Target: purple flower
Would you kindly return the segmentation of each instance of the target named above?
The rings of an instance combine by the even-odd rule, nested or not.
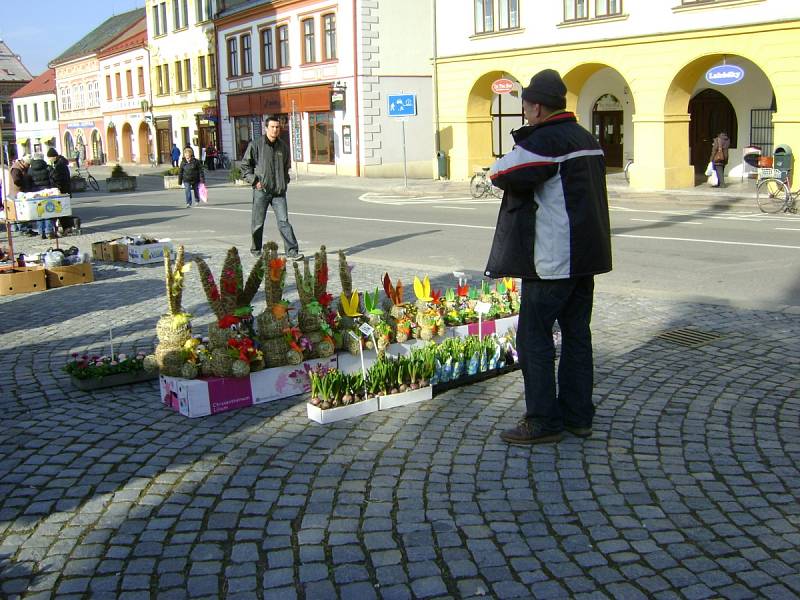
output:
[[[71,354],[72,358],[76,358],[78,357],[78,353],[76,352],[75,352]]]

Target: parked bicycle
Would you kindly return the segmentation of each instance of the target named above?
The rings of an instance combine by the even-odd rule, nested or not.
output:
[[[86,180],[89,186],[95,191],[99,191],[100,187],[99,184],[94,176],[93,177],[85,165],[81,167],[74,167],[72,175],[80,177]]]
[[[634,162],[633,158],[629,158],[626,162],[625,167],[624,165],[623,171],[626,182],[630,183],[630,175],[629,171]]]
[[[226,169],[230,169],[231,165],[230,160],[225,152],[219,152],[216,158],[218,168]]]
[[[797,212],[796,202],[800,194],[800,190],[792,193],[787,172],[771,168],[758,168],[758,181],[756,189],[756,197],[759,208],[763,213]]]
[[[502,198],[503,190],[492,185],[491,181],[488,175],[489,168],[483,168],[474,174],[470,181],[470,191],[473,198],[479,198],[490,195],[496,198]]]

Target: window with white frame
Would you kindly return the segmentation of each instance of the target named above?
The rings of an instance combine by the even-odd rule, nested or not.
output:
[[[290,63],[289,46],[289,36],[288,25],[282,25],[277,28],[277,37],[278,41],[277,48],[277,64],[278,68],[282,68],[289,67]]]
[[[69,86],[63,86],[61,89],[61,107],[62,111],[71,111],[71,94]]]
[[[187,26],[188,0],[172,0],[173,16],[173,30],[177,30],[185,28]]]
[[[213,0],[195,0],[195,9],[197,22],[207,21],[211,19],[213,15]]]
[[[240,38],[242,67],[241,71],[243,75],[247,75],[252,74],[252,57],[251,38],[251,34],[247,33],[242,35]]]
[[[564,0],[564,22],[606,18],[622,14],[622,0]]]
[[[275,66],[274,57],[273,30],[272,28],[266,28],[261,30],[259,34],[260,38],[260,49],[261,71],[265,72],[274,70]]]
[[[49,107],[50,106],[49,102],[44,102],[44,118],[45,122],[50,120]]]
[[[302,21],[303,35],[303,63],[311,63],[315,62],[315,29],[314,18],[307,18]]]
[[[175,63],[176,87],[176,92],[180,93],[184,91],[184,80],[182,70],[182,61],[178,59]]]
[[[520,21],[519,0],[474,0],[474,18],[475,34],[481,34],[520,28]]]
[[[38,105],[37,103],[33,103],[33,118],[34,122],[38,122],[39,120],[38,109]]]
[[[167,23],[167,2],[162,2],[153,5],[152,10],[154,34],[155,37],[164,35],[168,32]]]
[[[329,61],[337,59],[336,32],[336,15],[332,13],[322,15],[323,33],[324,38],[323,43],[323,60]]]
[[[228,65],[228,77],[238,77],[240,73],[239,69],[238,46],[238,39],[235,37],[231,37],[227,39]]]
[[[91,84],[91,89],[92,107],[100,107],[100,96],[99,81],[95,80]]]

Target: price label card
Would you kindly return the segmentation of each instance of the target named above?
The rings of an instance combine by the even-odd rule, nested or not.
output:
[[[374,328],[370,325],[367,322],[359,326],[359,331],[366,336],[369,336],[373,334]]]
[[[348,331],[347,333],[354,339],[358,341],[360,341],[360,338],[352,331]]]
[[[480,301],[475,304],[475,312],[482,315],[487,313],[491,308],[491,304],[487,302]]]

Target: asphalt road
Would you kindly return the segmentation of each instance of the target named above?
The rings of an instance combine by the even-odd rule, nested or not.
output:
[[[800,305],[800,216],[763,215],[752,205],[732,209],[701,197],[679,201],[663,194],[641,195],[611,193],[614,271],[597,279],[599,291],[634,293],[676,300],[709,302],[751,308],[771,308]],[[499,200],[485,199],[475,200],[458,193],[375,191],[368,179],[351,187],[328,187],[307,178],[291,186],[289,194],[290,217],[303,252],[312,253],[323,243],[331,253],[343,248],[352,261],[418,269],[421,275],[427,272],[465,271],[481,274],[490,247]],[[160,178],[140,177],[146,191],[123,195],[80,195],[75,206],[86,228],[173,238],[195,251],[235,245],[244,251],[249,247],[250,189],[212,182],[210,204],[185,210],[182,190],[159,191]],[[272,212],[267,216],[267,237],[278,237]]]

